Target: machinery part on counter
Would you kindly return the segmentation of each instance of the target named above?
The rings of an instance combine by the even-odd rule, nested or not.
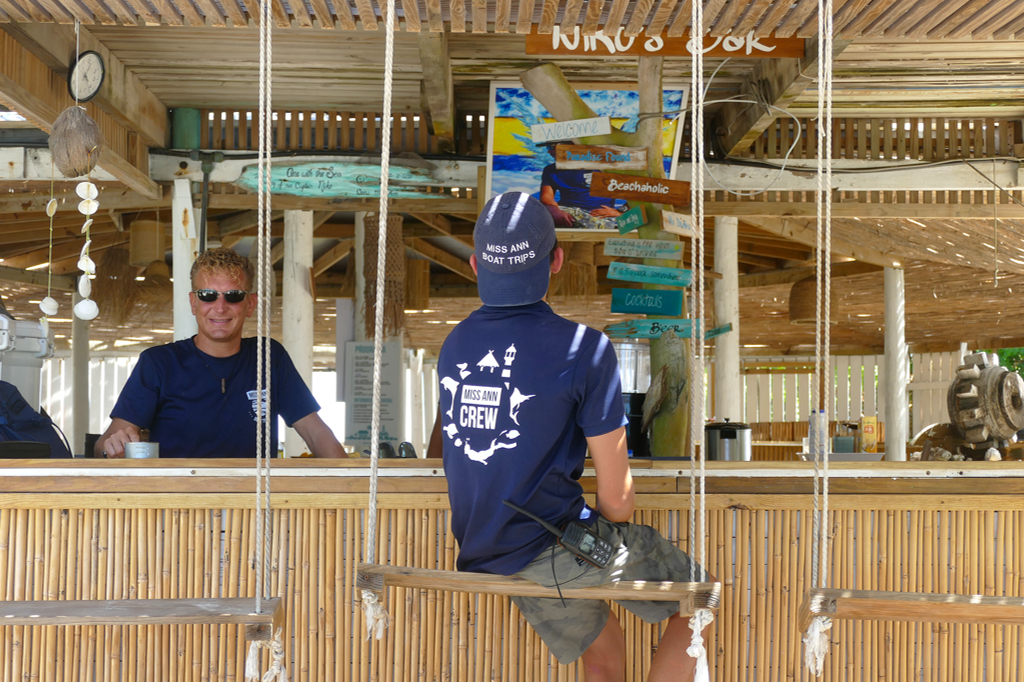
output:
[[[959,436],[975,449],[984,449],[988,447],[1004,447],[1024,425],[1024,380],[1018,374],[1000,366],[996,355],[980,352],[966,356],[947,392],[947,404],[951,421]]]

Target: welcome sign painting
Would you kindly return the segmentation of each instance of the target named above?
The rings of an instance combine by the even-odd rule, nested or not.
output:
[[[532,195],[548,207],[558,229],[619,231],[616,218],[629,209],[624,200],[590,195],[590,186],[594,173],[601,169],[584,167],[560,168],[556,158],[558,144],[580,144],[580,139],[552,139],[551,124],[557,121],[519,82],[492,82],[488,139],[488,169],[486,193],[487,198],[509,191],[520,191]],[[635,131],[639,116],[639,96],[635,87],[578,87],[577,92],[598,117],[608,117],[612,126],[629,132]],[[682,135],[679,112],[686,107],[687,89],[665,89],[663,99],[663,141],[662,148],[666,178],[674,176]],[[537,125],[544,134],[537,140],[532,133]]]

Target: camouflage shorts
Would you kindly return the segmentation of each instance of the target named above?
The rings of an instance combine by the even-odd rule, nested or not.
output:
[[[577,207],[559,206],[561,210],[572,218],[574,222],[571,228],[578,229],[611,230],[617,230],[617,222],[614,217],[602,216],[595,216],[584,210]]]
[[[515,575],[549,587],[555,587],[554,574],[561,588],[576,588],[597,586],[613,582],[637,580],[691,582],[691,560],[687,554],[672,544],[649,526],[626,523],[615,523],[599,518],[593,529],[616,548],[612,560],[606,568],[600,569],[586,563],[579,565],[577,558],[559,545],[546,549],[525,568]],[[594,642],[606,624],[610,611],[609,603],[598,600],[566,599],[564,603],[560,599],[513,596],[513,601],[562,665],[575,661]],[[618,601],[619,604],[648,623],[658,623],[678,612],[678,601]],[[697,575],[701,581],[701,571],[698,566]]]

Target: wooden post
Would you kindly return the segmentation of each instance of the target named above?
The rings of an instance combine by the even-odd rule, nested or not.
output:
[[[283,343],[300,375],[309,387],[312,381],[313,321],[312,265],[313,261],[313,211],[287,210],[284,216],[284,238],[285,248],[282,291],[283,295],[282,315]],[[285,437],[285,456],[291,457],[298,456],[304,451],[306,444],[294,429],[288,428]]]
[[[173,319],[174,325],[174,341],[185,339],[197,334],[198,328],[195,318],[192,314],[188,295],[191,289],[190,269],[197,254],[198,230],[198,213],[192,206],[190,181],[183,179],[174,180],[172,200]]]
[[[884,387],[886,398],[884,420],[886,437],[885,446],[885,460],[890,461],[906,461],[906,448],[909,428],[907,387],[908,379],[908,351],[905,339],[905,303],[904,270],[895,268],[884,268],[885,356],[886,383]]]
[[[71,364],[72,386],[72,454],[90,454],[85,452],[85,436],[89,429],[90,420],[89,397],[89,334],[90,322],[74,316],[72,324],[72,347]],[[82,299],[76,291],[73,296],[73,301],[76,305]]]
[[[362,268],[362,263],[365,251],[366,227],[366,221],[367,213],[362,211],[354,213],[355,238],[354,247],[349,257],[348,268],[354,268],[355,276],[354,307],[355,322],[354,341],[366,341],[365,324],[363,324],[363,317],[365,309],[365,279]],[[371,239],[375,233],[375,232],[371,232]]]
[[[740,371],[739,321],[738,266],[737,255],[738,219],[734,217],[715,217],[714,260],[716,270],[722,275],[722,279],[714,281],[714,300],[716,316],[719,324],[732,323],[732,332],[715,338],[715,392],[714,417],[718,421],[728,418],[732,421],[742,421],[742,388]]]

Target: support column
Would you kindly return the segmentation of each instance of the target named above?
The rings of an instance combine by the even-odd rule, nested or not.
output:
[[[174,341],[189,338],[195,334],[198,328],[195,318],[192,314],[188,295],[191,290],[190,270],[197,253],[197,228],[199,217],[192,204],[190,181],[182,179],[174,180],[174,189],[172,197],[172,241],[173,313]]]
[[[715,393],[714,416],[717,421],[729,420],[737,422],[742,421],[742,387],[740,371],[740,339],[738,264],[738,219],[734,217],[715,217],[714,222],[714,264],[723,279],[714,281],[714,301],[716,317],[719,325],[732,323],[732,331],[715,338]]]
[[[909,406],[907,393],[908,375],[908,350],[905,340],[905,300],[904,273],[902,269],[884,268],[885,354],[884,362],[886,379],[884,387],[886,401],[884,417],[885,433],[885,461],[906,461],[906,447],[909,437]]]
[[[71,438],[72,454],[85,453],[85,435],[89,430],[90,418],[89,385],[89,358],[90,322],[72,315],[71,343],[72,347],[71,359],[72,393],[72,419]],[[73,295],[73,304],[77,304],[82,298],[76,291]]]
[[[312,388],[314,302],[310,284],[313,261],[313,211],[285,210],[284,215],[284,242],[282,314],[283,344],[289,354],[298,373],[308,386]],[[307,450],[307,446],[295,430],[288,427],[285,437],[285,457],[296,457]]]

